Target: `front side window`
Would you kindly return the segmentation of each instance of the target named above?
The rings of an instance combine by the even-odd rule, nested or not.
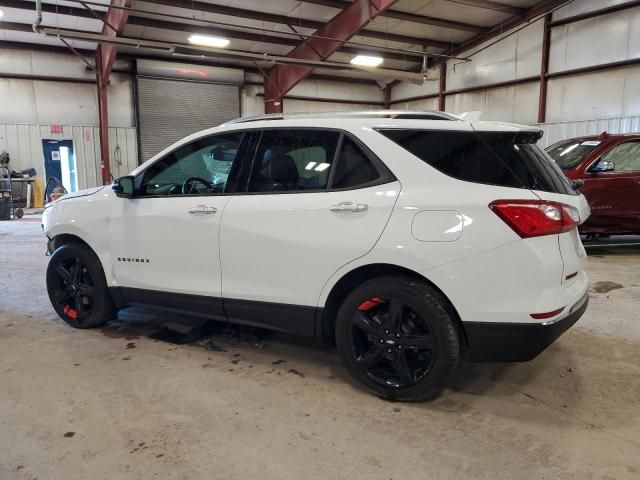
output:
[[[567,140],[555,144],[547,148],[546,151],[553,160],[555,160],[559,167],[564,170],[572,169],[582,162],[591,152],[601,144],[601,141],[593,140]]]
[[[635,141],[633,142],[626,142],[615,146],[601,157],[600,161],[611,162],[614,166],[614,171],[618,171],[627,172],[631,171],[635,172],[640,171],[640,141]]]
[[[407,129],[381,129],[381,133],[414,155],[443,173],[454,178],[470,182],[567,194],[576,194],[567,178],[553,160],[535,144],[538,137],[537,132],[485,132],[439,131]]]
[[[339,133],[331,131],[309,130],[264,130],[251,172],[248,192],[280,192],[314,190],[322,190],[327,188],[333,162],[339,137]]]
[[[230,134],[216,135],[200,139],[181,147],[153,164],[145,173],[141,188],[142,196],[195,195],[225,193],[228,178],[235,160],[242,139],[243,133],[232,133]]]

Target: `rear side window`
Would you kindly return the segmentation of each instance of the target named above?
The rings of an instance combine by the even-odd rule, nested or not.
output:
[[[342,142],[332,186],[337,189],[355,187],[371,183],[379,179],[380,175],[370,159],[358,146],[351,138],[344,136]]]
[[[567,194],[576,193],[567,179],[552,159],[534,143],[538,137],[537,133],[436,131],[408,129],[380,129],[381,133],[414,155],[443,173],[454,178],[470,182]]]
[[[265,130],[263,134],[258,148],[250,177],[249,192],[274,192],[297,191],[326,189],[340,134],[332,131],[308,130]]]

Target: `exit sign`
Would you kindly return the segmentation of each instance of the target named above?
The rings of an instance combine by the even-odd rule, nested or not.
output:
[[[62,126],[60,125],[51,125],[51,129],[50,130],[51,134],[58,134],[62,133]]]

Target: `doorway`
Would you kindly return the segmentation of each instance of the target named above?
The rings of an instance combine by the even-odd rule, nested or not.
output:
[[[62,140],[42,139],[43,147],[45,175],[46,180],[52,177],[60,180],[65,189],[69,192],[74,192],[78,190],[77,174],[75,157],[73,149],[73,140]]]

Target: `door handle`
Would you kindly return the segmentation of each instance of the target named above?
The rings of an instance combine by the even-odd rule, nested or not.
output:
[[[211,207],[203,205],[197,205],[197,206],[190,208],[188,211],[189,214],[197,216],[216,214],[217,210],[215,207]]]
[[[362,204],[351,202],[342,202],[336,205],[332,205],[330,208],[330,211],[335,212],[341,212],[354,213],[363,212],[368,210],[368,204]]]

